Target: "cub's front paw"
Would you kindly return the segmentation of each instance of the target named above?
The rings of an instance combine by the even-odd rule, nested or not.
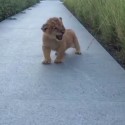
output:
[[[79,51],[76,51],[75,54],[79,55],[83,54]]]
[[[55,60],[54,63],[58,64],[62,63],[62,60]]]
[[[41,64],[51,64],[51,61],[49,60],[45,60],[41,62],[43,63]]]

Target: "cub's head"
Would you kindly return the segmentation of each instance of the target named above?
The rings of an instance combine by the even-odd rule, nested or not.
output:
[[[62,40],[63,36],[63,35],[65,32],[65,28],[63,24],[62,19],[61,17],[57,18],[58,17],[55,17],[51,18],[44,24],[43,25],[41,28],[43,32],[47,34],[48,36],[49,34],[51,38],[52,37],[59,40]]]

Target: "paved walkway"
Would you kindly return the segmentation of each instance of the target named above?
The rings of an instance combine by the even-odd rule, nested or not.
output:
[[[35,6],[25,10],[25,13],[20,13],[12,17],[17,19],[15,20],[10,20],[8,19],[0,23],[0,125],[125,125],[125,72],[120,66],[103,48],[95,39],[89,50],[86,50],[90,42],[93,38],[87,31],[79,22],[64,6],[61,2],[57,1],[44,1]],[[59,65],[55,64],[47,65],[42,65],[41,62],[42,58],[41,45],[42,44],[41,39],[42,32],[40,28],[45,21],[49,18],[55,16],[62,16],[65,26],[65,27],[74,29],[77,35],[80,42],[83,55],[82,56],[78,56],[74,54],[74,50],[71,49],[67,51],[66,59],[64,63]],[[54,52],[52,54],[53,60],[55,57]]]

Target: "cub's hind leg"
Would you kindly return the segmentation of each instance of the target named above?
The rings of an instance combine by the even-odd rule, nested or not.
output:
[[[74,46],[76,50],[75,54],[81,55],[81,52],[79,43],[77,38],[75,34],[74,39]]]

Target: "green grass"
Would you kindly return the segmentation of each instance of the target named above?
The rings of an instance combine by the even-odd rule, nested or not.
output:
[[[33,5],[38,2],[40,1],[38,0],[0,0],[0,21],[8,17],[21,11]]]
[[[124,60],[125,58],[125,20],[125,0],[64,0],[64,4],[82,21],[80,22],[83,22],[90,25],[95,32],[99,32],[99,35],[100,33],[102,39],[104,40],[106,45],[112,44],[123,47],[120,49],[121,53],[120,56],[123,55]]]

